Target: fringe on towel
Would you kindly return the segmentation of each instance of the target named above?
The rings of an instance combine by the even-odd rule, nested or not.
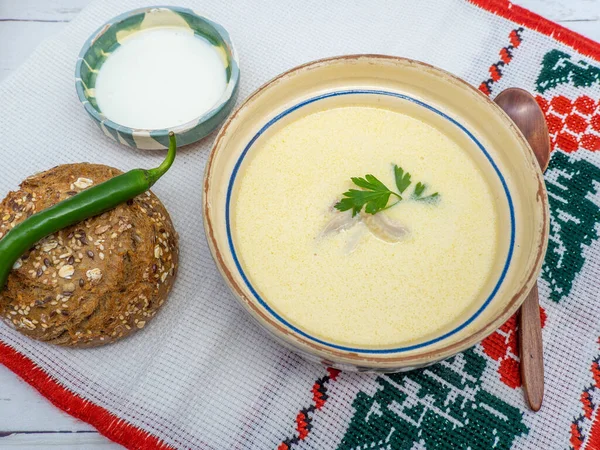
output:
[[[61,385],[32,361],[11,347],[0,342],[0,362],[37,390],[52,403],[57,407],[70,415],[88,423],[95,427],[99,432],[111,440],[129,448],[135,448],[141,450],[176,450],[158,438],[114,415],[105,409],[86,400]]]
[[[466,0],[470,3],[496,15],[512,21],[533,30],[550,37],[574,49],[584,55],[600,60],[600,45],[596,42],[547,19],[540,16],[520,6],[512,4],[509,0]]]

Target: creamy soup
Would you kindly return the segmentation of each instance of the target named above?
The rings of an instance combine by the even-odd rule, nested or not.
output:
[[[396,346],[438,335],[462,318],[473,305],[490,276],[498,245],[497,211],[491,191],[478,167],[456,142],[436,128],[412,117],[391,110],[359,106],[348,106],[312,113],[285,126],[255,144],[237,179],[232,214],[232,229],[236,253],[248,278],[261,297],[281,316],[310,335],[338,344],[370,348]],[[411,174],[411,183],[402,195],[402,201],[374,215],[362,212],[353,218],[350,212],[341,212],[333,207],[348,189],[360,189],[349,178],[372,174],[391,190],[395,190],[394,163]],[[417,181],[427,184],[421,197],[437,193],[431,200],[420,201],[412,198]],[[392,205],[398,198],[391,196],[388,204]]]
[[[100,68],[95,85],[95,93],[99,108],[107,118],[120,125],[140,129],[164,129],[184,124],[198,118],[216,104],[225,90],[227,81],[224,61],[217,48],[201,37],[195,35],[191,29],[176,27],[159,27],[137,32],[124,39],[121,44],[106,60]]]

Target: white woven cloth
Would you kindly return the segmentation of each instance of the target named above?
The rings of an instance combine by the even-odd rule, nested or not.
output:
[[[408,375],[381,376],[343,373],[338,376],[285,350],[262,333],[236,303],[218,273],[207,248],[202,225],[201,190],[204,168],[214,135],[181,151],[176,164],[154,189],[169,210],[181,238],[181,265],[178,279],[168,302],[145,330],[115,345],[89,350],[61,349],[29,340],[1,323],[0,341],[30,359],[63,387],[120,418],[101,431],[132,448],[152,447],[152,442],[137,442],[115,431],[129,424],[153,435],[170,447],[208,449],[297,448],[301,449],[400,448],[405,449],[476,448],[599,448],[600,430],[594,431],[599,396],[592,367],[600,352],[597,342],[600,335],[600,245],[596,220],[600,203],[600,157],[594,151],[598,112],[600,63],[547,36],[461,0],[320,1],[178,0],[176,5],[189,7],[223,25],[230,32],[239,53],[241,72],[240,101],[272,77],[299,64],[329,56],[353,53],[382,53],[418,59],[450,71],[477,86],[491,78],[487,85],[493,96],[508,86],[520,86],[551,102],[546,112],[556,118],[553,126],[556,148],[547,178],[551,191],[553,259],[539,282],[546,319],[544,330],[547,390],[543,410],[535,415],[527,410],[515,371],[514,327],[509,324],[487,342],[446,363]],[[96,0],[57,36],[45,41],[22,67],[0,84],[0,153],[2,157],[1,194],[13,189],[26,176],[59,164],[86,161],[127,169],[153,166],[162,155],[129,149],[107,139],[86,114],[76,96],[73,72],[81,45],[103,22],[125,11],[148,5],[144,0]],[[501,49],[512,44],[510,62],[498,66],[502,76],[490,75],[490,66],[502,60]],[[567,55],[552,67],[542,61],[554,49]],[[560,209],[575,197],[579,203],[574,211]],[[551,69],[566,73],[553,78]]]

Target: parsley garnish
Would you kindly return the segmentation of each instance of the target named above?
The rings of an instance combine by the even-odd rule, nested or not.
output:
[[[369,174],[364,177],[355,177],[351,178],[352,182],[364,190],[351,189],[343,194],[344,198],[335,205],[335,208],[341,211],[352,210],[352,215],[354,216],[359,213],[365,206],[365,211],[370,214],[375,214],[381,210],[386,209],[390,196],[394,196],[398,198],[398,202],[402,200],[401,196],[395,192],[390,190],[379,180],[374,176]]]
[[[340,211],[352,210],[352,217],[361,212],[364,206],[365,212],[373,215],[379,212],[392,207],[404,199],[402,195],[411,184],[411,177],[410,173],[406,172],[399,165],[394,165],[394,172],[396,187],[399,193],[391,190],[383,183],[373,175],[368,174],[363,177],[352,177],[351,181],[363,190],[351,189],[344,193],[342,199],[334,205]],[[411,198],[418,201],[438,199],[439,196],[437,192],[431,195],[423,196],[426,185],[418,181]],[[391,195],[398,199],[393,203],[388,205]]]
[[[404,173],[403,169],[396,165],[394,165],[394,173],[395,177],[396,185],[400,193],[403,193],[406,189],[411,183],[411,176],[409,172]]]
[[[418,201],[428,201],[435,200],[439,199],[439,194],[436,192],[432,194],[426,196],[422,196],[426,188],[426,185],[420,182],[415,186],[415,188],[412,197],[414,199]]]

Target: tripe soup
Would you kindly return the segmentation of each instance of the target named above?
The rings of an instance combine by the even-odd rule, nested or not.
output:
[[[349,105],[313,112],[295,119],[255,142],[237,176],[231,211],[231,231],[236,255],[247,278],[261,298],[280,316],[305,333],[334,344],[363,348],[385,348],[398,347],[439,336],[465,319],[478,307],[482,293],[492,282],[499,247],[497,202],[484,174],[473,159],[452,136],[418,118],[395,110],[361,105]],[[371,174],[403,199],[390,195],[388,205],[396,204],[373,215],[362,211],[353,218],[350,211],[341,212],[334,207],[349,189],[361,190],[350,178]],[[411,174],[411,184],[400,194],[395,184],[394,164]],[[422,196],[438,194],[427,201],[414,199],[418,182],[426,184]]]

